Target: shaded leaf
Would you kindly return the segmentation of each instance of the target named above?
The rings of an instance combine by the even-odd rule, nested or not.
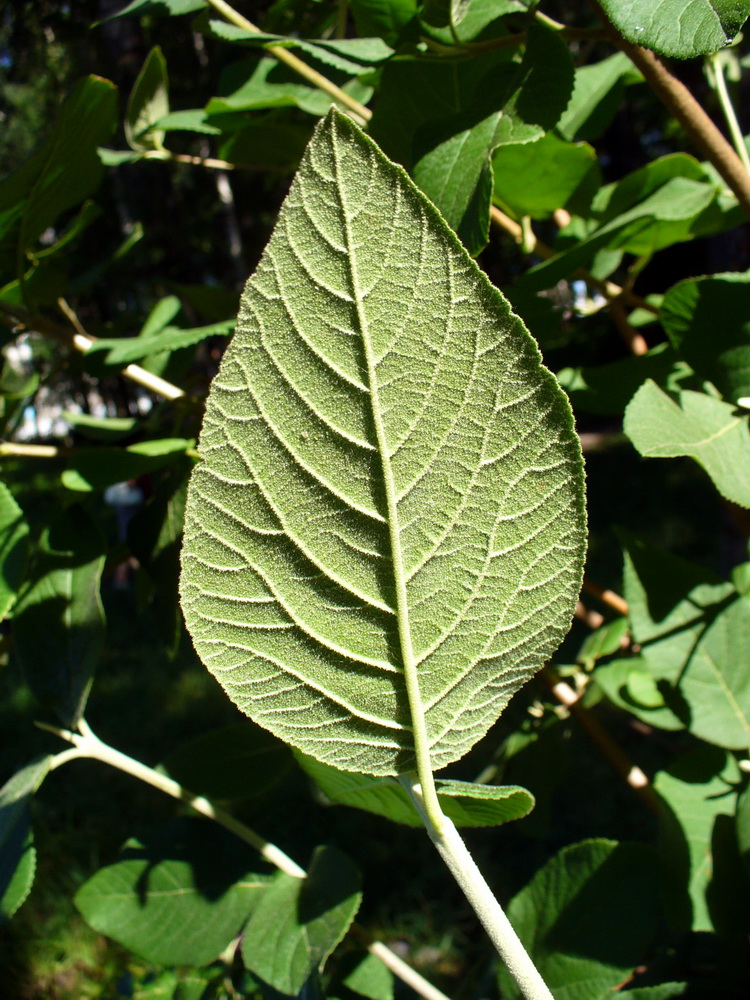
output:
[[[733,406],[705,393],[686,390],[677,393],[675,400],[648,378],[628,405],[625,412],[624,429],[636,449],[646,458],[691,457],[704,468],[721,494],[741,506],[750,507],[750,467],[746,461],[750,444],[747,416]]]
[[[5,484],[0,481],[0,621],[4,619],[14,602],[25,573],[28,554],[28,542],[29,530],[22,511]]]
[[[459,758],[488,729],[516,689],[539,668],[568,627],[580,580],[584,530],[579,452],[565,398],[541,362],[535,343],[423,196],[350,121],[333,110],[312,140],[258,270],[246,287],[237,330],[210,392],[200,444],[202,458],[189,485],[181,590],[186,621],[200,655],[242,710],[285,741],[337,768],[394,775],[413,768],[412,712],[423,712],[435,769]],[[421,700],[408,702],[404,671],[418,674]]]
[[[137,152],[154,149],[163,149],[164,132],[154,127],[157,121],[169,113],[168,81],[166,61],[159,46],[155,46],[148,54],[133,86],[128,100],[124,122],[124,133],[128,145]]]
[[[739,596],[731,585],[655,546],[648,546],[624,531],[621,536],[626,552],[624,579],[625,597],[628,603],[634,641],[641,645],[641,654],[664,696],[665,702],[695,736],[725,748],[747,748],[750,744],[750,675],[746,669],[750,653],[750,602]]]
[[[28,582],[19,596],[13,621],[14,646],[30,688],[41,703],[53,710],[66,728],[75,728],[84,710],[94,671],[104,642],[105,620],[99,590],[106,543],[96,524],[80,506],[73,506],[57,515],[41,537],[38,551],[30,569]]]
[[[161,329],[159,333],[149,336],[143,333],[137,337],[119,338],[99,338],[87,353],[87,358],[106,351],[105,364],[113,366],[123,366],[166,351],[179,350],[196,344],[210,337],[219,336],[229,336],[235,327],[235,320],[231,319],[201,327],[189,329],[168,326]]]
[[[556,126],[557,133],[565,139],[576,142],[581,140],[594,141],[602,135],[616,114],[621,102],[626,82],[640,78],[640,74],[625,54],[620,52],[588,66],[576,68],[573,90],[569,103]]]
[[[399,783],[391,779],[340,771],[297,752],[297,761],[316,783],[331,803],[359,808],[385,817],[394,822],[415,827],[423,826],[422,821],[408,794]],[[500,786],[473,783],[436,778],[436,788],[443,812],[459,827],[497,826],[526,816],[534,807],[534,798],[527,790],[517,786]]]
[[[263,895],[244,932],[242,942],[242,957],[250,971],[276,990],[288,996],[297,996],[310,975],[323,964],[345,935],[352,922],[361,902],[359,873],[347,856],[332,846],[316,849],[305,880],[279,873]]]
[[[32,886],[35,872],[35,854],[31,838],[29,811],[29,803],[48,773],[53,758],[49,755],[34,760],[11,777],[0,790],[0,924],[9,919],[24,902]]]
[[[208,6],[207,0],[132,0],[132,2],[116,13],[108,16],[107,20],[112,20],[119,17],[132,16],[143,14],[149,14],[165,16],[178,16],[196,12]]]
[[[590,839],[563,849],[542,868],[508,906],[508,917],[555,997],[601,997],[625,979],[644,959],[659,922],[658,863],[655,852],[644,845]],[[520,997],[519,988],[501,964],[499,978],[502,995],[510,1000]]]
[[[354,20],[358,35],[362,37],[380,36],[388,45],[397,46],[410,23],[416,23],[416,18],[418,6],[416,0],[350,0],[350,9]]]
[[[140,442],[124,448],[108,448],[104,447],[76,449],[61,476],[61,481],[67,489],[78,492],[89,492],[105,488],[116,483],[123,482],[157,470],[180,460],[195,444],[194,439],[156,439]]]
[[[187,109],[167,113],[155,120],[152,124],[154,131],[164,133],[170,131],[186,131],[195,132],[200,134],[217,135],[221,134],[222,130],[207,120],[205,109]]]
[[[75,904],[86,920],[95,930],[112,938],[154,964],[202,966],[214,961],[238,934],[244,923],[272,884],[272,876],[253,873],[254,852],[232,835],[215,824],[198,819],[181,819],[141,842],[132,840],[125,844],[119,860],[98,870],[75,894]]]
[[[341,977],[344,986],[358,995],[366,997],[370,1000],[394,1000],[394,975],[377,956],[366,953],[354,953],[352,963],[346,968]]]
[[[684,0],[625,0],[599,0],[607,15],[620,33],[629,41],[653,50],[663,55],[684,59],[715,52],[732,42],[750,13],[750,2],[746,0],[693,0],[687,4]]]
[[[616,660],[596,668],[593,676],[596,683],[612,703],[652,726],[669,731],[686,729],[686,721],[667,706],[667,699],[671,695],[668,682],[658,680],[653,674],[647,661],[639,657],[629,657]]]

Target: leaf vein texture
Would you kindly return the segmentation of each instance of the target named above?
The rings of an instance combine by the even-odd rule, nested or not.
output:
[[[304,753],[341,769],[393,776],[415,768],[415,733],[423,733],[435,770],[464,754],[491,726],[511,697],[550,656],[570,624],[581,580],[585,541],[582,460],[566,397],[543,365],[536,344],[427,199],[349,120],[333,110],[315,132],[257,270],[246,285],[236,331],[210,392],[187,504],[181,590],[185,618],[199,654],[242,711]]]

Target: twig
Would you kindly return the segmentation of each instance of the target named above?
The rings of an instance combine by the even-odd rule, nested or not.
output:
[[[621,615],[627,616],[629,611],[627,602],[618,594],[608,589],[604,589],[594,582],[585,575],[582,588],[603,603],[617,612]]]
[[[584,622],[593,632],[601,627],[605,621],[604,616],[598,612],[587,608],[581,601],[578,600],[574,614],[576,618]]]
[[[610,304],[610,315],[615,326],[623,341],[628,348],[634,355],[641,356],[647,353],[649,349],[648,344],[645,339],[628,321],[626,314],[619,301],[612,301]]]
[[[723,68],[721,53],[715,53],[708,57],[708,66],[715,85],[715,90],[719,99],[735,149],[746,170],[750,176],[750,158],[727,86]]]
[[[68,457],[71,453],[71,449],[63,447],[44,445],[28,444],[12,442],[0,442],[0,457],[9,457],[13,456],[33,458],[59,458]]]
[[[293,877],[306,878],[306,871],[275,845],[267,841],[233,816],[204,797],[194,794],[169,777],[112,748],[95,735],[84,718],[78,722],[78,733],[36,721],[38,728],[52,733],[72,744],[72,748],[56,755],[52,764],[53,769],[73,759],[85,757],[101,761],[143,781],[218,823],[257,850],[267,861]],[[398,977],[426,1000],[448,1000],[445,994],[431,984],[381,942],[375,941],[364,927],[354,923],[351,930],[368,951],[380,960]]]
[[[343,106],[359,119],[360,125],[368,122],[372,116],[372,112],[302,60],[282,46],[270,45],[265,47],[266,51],[279,61],[284,63],[314,86],[326,93],[337,103]],[[224,0],[208,0],[211,6],[229,22],[249,32],[261,34],[260,29],[240,14]]]
[[[589,0],[600,17],[611,40],[627,55],[640,71],[653,91],[683,128],[694,145],[713,165],[736,196],[745,213],[750,217],[750,177],[738,155],[686,86],[671,73],[655,53],[625,39],[609,20],[598,0]]]
[[[85,354],[93,347],[98,339],[84,332],[72,331],[68,328],[40,316],[31,314],[21,307],[0,301],[0,313],[4,314],[6,323],[11,326],[20,324],[30,330],[35,330],[45,335],[50,336]],[[168,399],[173,400],[186,396],[185,392],[176,386],[136,365],[130,364],[123,369],[121,374],[156,394]]]

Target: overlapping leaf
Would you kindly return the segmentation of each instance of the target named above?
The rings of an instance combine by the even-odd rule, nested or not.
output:
[[[413,713],[423,715],[435,767],[457,759],[489,728],[514,692],[541,666],[568,627],[580,579],[584,534],[580,453],[565,398],[542,364],[532,339],[416,187],[349,121],[333,110],[313,138],[264,256],[244,295],[237,331],[211,389],[200,444],[202,458],[189,485],[182,579],[183,609],[199,655],[245,713],[304,752],[344,770],[390,775],[414,768]],[[405,675],[418,678],[419,691],[407,697]]]

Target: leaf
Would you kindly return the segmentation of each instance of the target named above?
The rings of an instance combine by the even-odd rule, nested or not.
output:
[[[196,12],[208,6],[207,0],[133,0],[129,4],[118,12],[108,16],[105,20],[111,20],[122,17],[144,14],[178,16]]]
[[[311,129],[304,123],[277,121],[271,119],[272,112],[264,119],[254,119],[245,126],[226,136],[218,149],[218,154],[221,158],[238,165],[243,164],[259,168],[274,169],[272,168],[291,169],[296,168],[311,134]]]
[[[663,55],[683,59],[712,53],[731,43],[750,14],[750,2],[746,0],[692,0],[688,3],[683,0],[624,0],[601,0],[601,4],[608,18],[628,41],[651,49]]]
[[[317,848],[305,879],[279,873],[260,901],[243,933],[242,956],[249,970],[272,988],[288,996],[297,996],[310,975],[322,965],[349,929],[361,902],[358,871],[344,853],[332,847]]]
[[[680,281],[665,294],[660,313],[660,319],[672,345],[698,374],[712,382],[727,400],[734,403],[740,398],[750,394],[750,275],[730,273]],[[720,314],[721,323],[715,322]]]
[[[629,622],[627,618],[621,617],[607,623],[590,634],[583,642],[576,661],[590,669],[595,663],[597,659],[611,655],[620,649],[627,634]]]
[[[625,85],[633,79],[641,79],[640,74],[625,54],[620,52],[588,66],[576,68],[573,90],[569,103],[556,126],[557,133],[563,138],[573,142],[584,140],[591,142],[599,138],[607,129],[620,106]]]
[[[747,417],[733,406],[702,392],[686,390],[677,393],[675,400],[648,378],[627,406],[623,427],[637,451],[646,458],[691,457],[704,468],[721,494],[741,506],[750,507],[750,468],[746,462],[750,441]]]
[[[109,138],[116,124],[116,87],[109,81],[93,75],[82,79],[75,85],[61,108],[52,130],[43,144],[26,164],[0,184],[0,284],[23,273],[25,269],[25,255],[42,233],[50,227],[61,213],[80,203],[94,191],[100,181],[102,168],[96,148]]]
[[[156,149],[163,149],[164,132],[154,128],[157,121],[169,113],[168,81],[166,61],[159,46],[155,46],[150,51],[137,77],[129,96],[124,122],[124,133],[128,145],[137,152]]]
[[[29,803],[49,771],[53,756],[47,755],[31,762],[10,778],[0,790],[0,925],[12,916],[25,900],[32,886],[35,872],[35,853],[31,841],[29,811]]]
[[[517,217],[527,215],[539,219],[547,218],[557,209],[567,207],[573,199],[587,205],[601,181],[595,150],[587,144],[563,142],[551,132],[534,143],[502,145],[495,150],[492,161],[494,183],[493,201]]]
[[[670,693],[668,684],[654,676],[647,661],[639,657],[621,658],[597,667],[592,678],[613,704],[653,727],[671,731],[683,730],[686,726],[685,718],[681,718],[666,704]]]
[[[227,831],[208,821],[183,818],[142,842],[130,841],[124,846],[119,860],[100,869],[75,893],[75,904],[86,920],[95,930],[112,938],[150,962],[160,965],[204,966],[215,960],[238,934],[244,923],[271,885],[271,876],[252,873],[253,852]]]
[[[193,792],[217,801],[246,799],[259,797],[280,781],[290,768],[291,758],[287,747],[260,728],[246,722],[239,725],[230,726],[205,733],[173,751],[163,762],[163,766],[169,775]]]
[[[734,759],[712,747],[704,747],[678,760],[668,769],[657,773],[652,784],[663,802],[659,820],[659,847],[672,883],[667,899],[675,921],[675,907],[686,910],[683,919],[677,918],[680,929],[698,931],[713,931],[715,926],[709,911],[707,892],[714,876],[715,859],[712,853],[712,838],[719,816],[734,816],[737,797],[735,787],[739,777],[739,770]]]
[[[97,340],[87,353],[87,358],[106,351],[105,364],[120,367],[166,351],[180,350],[198,343],[210,337],[219,336],[228,336],[234,330],[235,320],[231,319],[201,327],[189,329],[167,326],[158,333],[152,336],[141,335],[137,337],[115,338],[102,338]]]
[[[573,65],[569,50],[553,30],[534,25],[528,30],[528,42],[521,64],[511,63],[506,52],[496,52],[461,62],[451,61],[394,62],[385,69],[371,128],[372,136],[383,145],[384,151],[410,170],[416,183],[433,202],[473,255],[479,252],[487,242],[492,184],[492,152],[504,143],[525,143],[539,138],[556,123],[565,106],[573,84]]]
[[[358,35],[364,37],[376,36],[381,38],[390,46],[397,46],[410,23],[416,23],[417,7],[417,0],[350,0],[350,8]]]
[[[61,476],[62,483],[69,490],[84,493],[102,489],[112,485],[150,473],[180,460],[195,444],[194,439],[156,439],[140,442],[124,448],[81,448],[74,452]]]
[[[425,0],[421,15],[423,24],[439,28],[452,25],[462,42],[471,41],[488,25],[500,17],[515,13],[526,13],[536,0]],[[451,32],[450,41],[454,41]]]
[[[349,959],[350,963],[342,976],[342,982],[345,988],[370,1000],[394,1000],[394,975],[377,956],[372,954],[355,952]]]
[[[138,418],[124,417],[112,417],[100,418],[91,416],[87,414],[64,411],[62,415],[64,420],[80,434],[84,437],[99,441],[115,441],[130,435],[137,429],[139,422]]]
[[[0,622],[4,619],[15,602],[16,595],[24,577],[28,553],[28,543],[29,529],[22,512],[6,485],[0,481]]]
[[[508,917],[545,981],[556,998],[601,997],[621,982],[643,961],[659,924],[658,859],[654,851],[644,845],[600,840],[589,840],[565,848],[540,869],[528,885],[512,899],[507,909]],[[519,988],[501,963],[498,976],[502,995],[510,1000],[520,997]]]
[[[390,778],[377,778],[366,775],[340,771],[298,752],[297,761],[323,792],[330,803],[359,808],[402,824],[414,827],[422,827],[422,822],[408,794],[399,783]],[[437,779],[436,788],[443,812],[459,827],[497,826],[528,815],[534,805],[534,798],[527,790],[516,786],[485,785],[453,780]]]
[[[393,775],[413,768],[412,712],[423,713],[435,769],[459,758],[493,723],[511,696],[541,665],[568,628],[581,577],[584,531],[579,447],[564,396],[541,362],[535,343],[425,198],[355,125],[334,110],[315,133],[257,271],[245,290],[237,330],[210,392],[199,448],[203,459],[192,475],[188,496],[181,590],[186,621],[200,656],[245,713],[297,749],[341,769]],[[408,703],[404,672],[419,674],[420,700]]]
[[[625,598],[628,602],[634,641],[641,646],[641,655],[663,694],[667,705],[686,725],[693,735],[727,749],[746,748],[750,745],[750,676],[745,667],[750,654],[750,602],[736,594],[733,587],[701,569],[654,546],[649,547],[634,537],[620,532],[626,552],[624,579]]]
[[[746,875],[750,878],[750,785],[739,797],[737,806],[736,821],[739,848],[745,868]]]
[[[178,111],[172,111],[155,120],[152,124],[155,131],[164,133],[170,131],[187,131],[210,135],[221,135],[222,130],[209,122],[204,109],[186,109]]]
[[[44,532],[26,585],[19,596],[13,620],[14,646],[31,690],[40,702],[53,710],[66,728],[75,728],[84,710],[94,671],[104,642],[105,622],[99,587],[104,561],[105,541],[96,525],[81,507],[74,506],[58,514]]]

